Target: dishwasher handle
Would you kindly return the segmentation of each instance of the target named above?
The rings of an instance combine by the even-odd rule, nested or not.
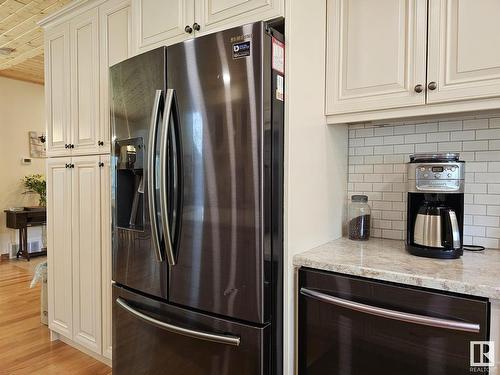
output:
[[[378,307],[356,302],[333,296],[313,290],[301,287],[300,293],[305,296],[315,299],[319,301],[359,312],[366,314],[409,323],[445,329],[459,331],[478,333],[480,332],[480,325],[478,324],[445,319],[409,313],[393,310]]]

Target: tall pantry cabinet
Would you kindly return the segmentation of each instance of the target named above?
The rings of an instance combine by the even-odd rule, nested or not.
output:
[[[130,57],[131,45],[131,7],[130,0],[76,1],[42,21],[45,38],[45,75],[47,122],[47,173],[49,328],[65,341],[104,359],[111,359],[111,276],[110,135],[108,75],[108,67]]]

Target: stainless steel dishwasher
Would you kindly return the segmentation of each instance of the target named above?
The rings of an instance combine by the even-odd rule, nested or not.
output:
[[[299,271],[299,333],[298,337],[299,359],[299,375],[459,375],[473,373],[470,367],[470,341],[488,341],[489,333],[489,303],[487,299],[434,291],[303,268]]]

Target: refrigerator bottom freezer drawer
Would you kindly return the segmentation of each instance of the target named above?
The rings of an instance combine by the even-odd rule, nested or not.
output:
[[[216,375],[259,375],[269,374],[270,346],[270,326],[257,327],[213,317],[174,306],[151,299],[114,285],[113,290],[113,373],[118,375],[135,374]]]

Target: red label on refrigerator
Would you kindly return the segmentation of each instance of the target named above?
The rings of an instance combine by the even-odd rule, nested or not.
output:
[[[284,74],[285,70],[285,44],[273,37],[272,38],[272,69],[278,71],[279,73]]]

